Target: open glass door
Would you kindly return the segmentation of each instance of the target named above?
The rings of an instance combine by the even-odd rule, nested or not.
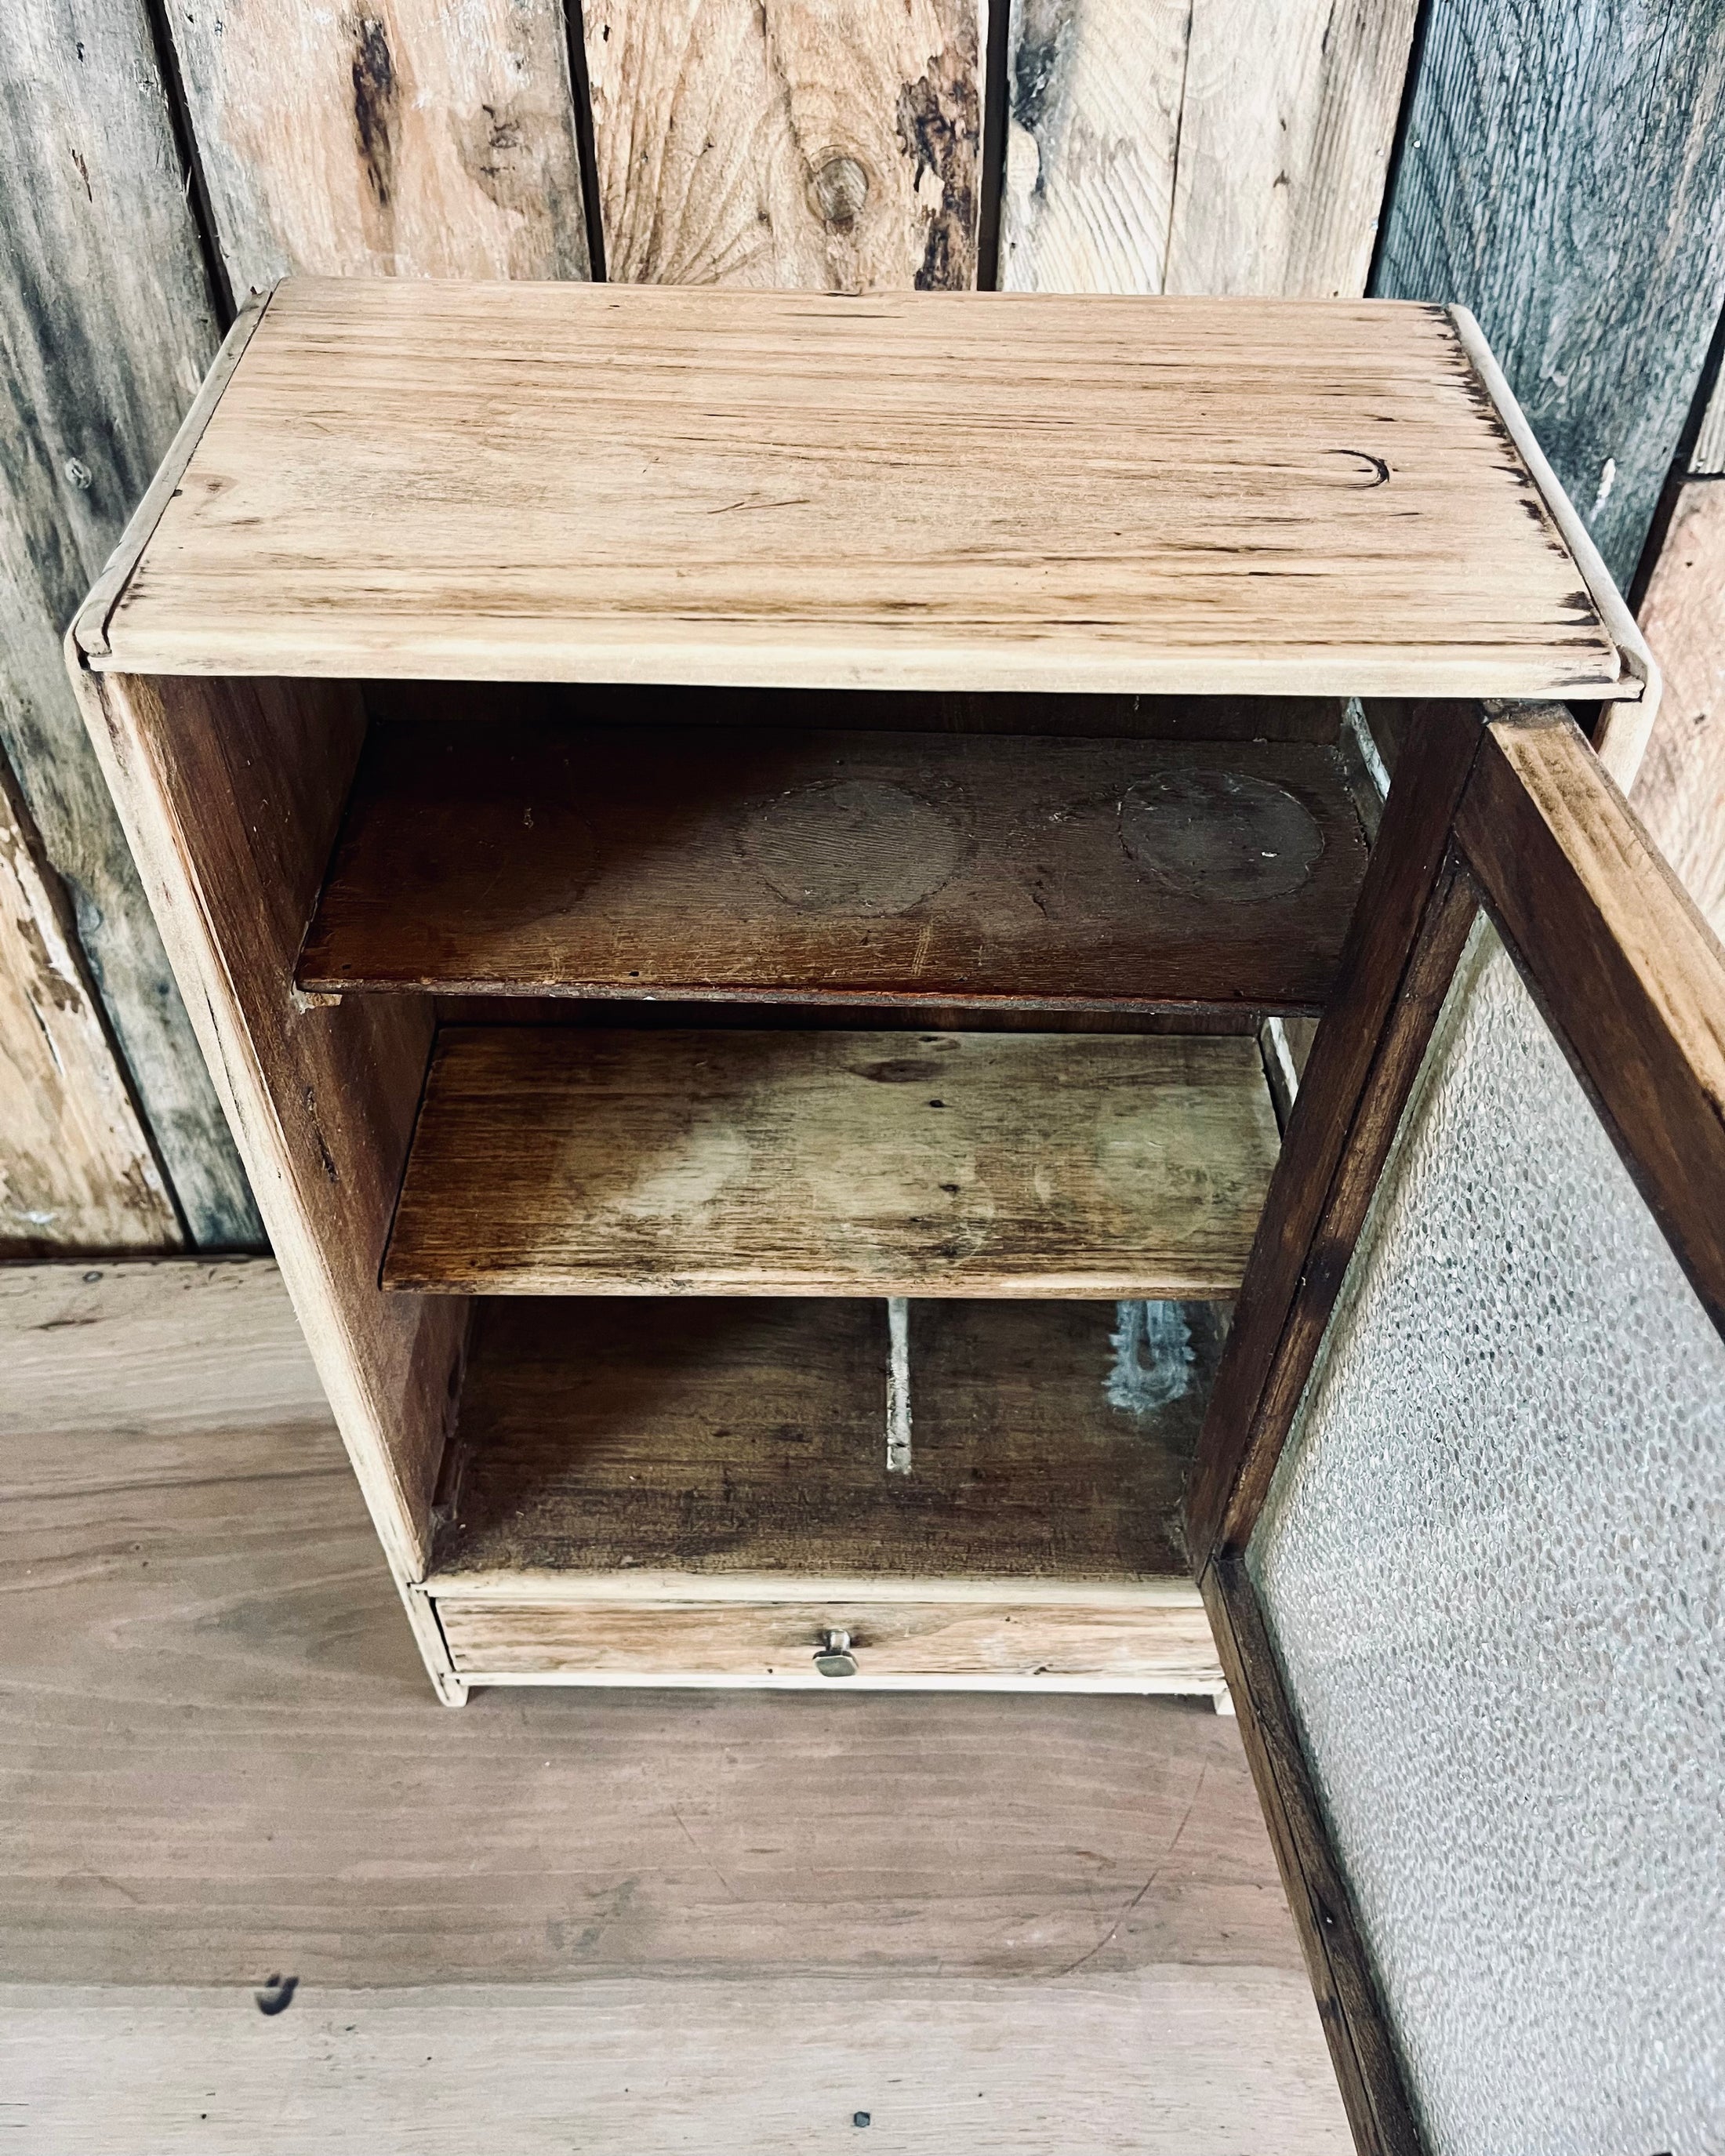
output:
[[[1415,717],[1332,1009],[1313,1047],[1219,1376],[1188,1507],[1192,1546],[1360,2149],[1465,2156],[1692,2156],[1725,2144],[1725,956],[1562,711],[1531,709],[1486,723],[1460,706],[1430,706]]]

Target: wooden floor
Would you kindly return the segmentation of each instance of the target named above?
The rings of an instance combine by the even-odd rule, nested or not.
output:
[[[270,1266],[173,1264],[0,1271],[0,2138],[33,2156],[179,2156],[183,2150],[424,2152],[572,2148],[803,2153],[851,2136],[866,2111],[872,2150],[1214,2153],[1343,2151],[1341,2109],[1235,1727],[1198,1701],[481,1692],[459,1714],[433,1702]],[[256,1989],[290,1975],[299,1984],[285,2013],[261,2013]]]

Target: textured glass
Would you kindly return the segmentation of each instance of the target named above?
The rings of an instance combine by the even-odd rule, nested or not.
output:
[[[1458,973],[1248,1557],[1430,2146],[1444,2156],[1719,2156],[1725,2132],[1725,1351],[1493,931],[1482,924]]]

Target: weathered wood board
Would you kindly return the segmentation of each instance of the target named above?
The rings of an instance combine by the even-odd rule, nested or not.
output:
[[[80,623],[93,664],[121,670],[667,681],[726,685],[1155,693],[1610,695],[1622,684],[1620,654],[1442,311],[1342,303],[942,293],[842,295],[575,284],[459,285],[376,279],[290,280],[277,289],[118,603]]]
[[[9,1672],[0,1694],[0,1756],[28,1763],[0,1807],[0,1969],[8,1979],[119,1986],[191,1984],[275,2037],[322,1988],[497,1982],[525,1992],[563,1979],[731,1977],[757,1989],[769,1976],[839,1978],[1050,1979],[1072,1967],[1116,1978],[1174,1964],[1281,1971],[1312,2011],[1235,1727],[1197,1701],[620,1693],[480,1695],[458,1717],[432,1698],[274,1266],[189,1262],[110,1268],[25,1267],[0,1276],[0,1356],[31,1358],[31,1390],[0,1394],[0,1582]],[[271,1970],[296,1973],[303,1988],[289,2015],[265,2020],[250,1995]],[[198,1804],[186,1802],[192,1727]]]
[[[490,1027],[446,1029],[439,1037],[384,1265],[385,1286],[443,1293],[933,1296],[1199,1299],[1234,1294],[1255,1232],[1279,1137],[1255,1040],[1230,1037],[801,1032],[634,1032]]]
[[[1717,935],[1725,939],[1725,479],[1699,479],[1682,487],[1641,608],[1641,622],[1665,674],[1664,696],[1630,803]]]
[[[691,1595],[702,1582],[778,1579],[780,1594],[821,1581],[970,1582],[973,1601],[1007,1581],[1128,1585],[1157,1578],[1189,1584],[1178,1512],[1215,1364],[1222,1327],[1210,1306],[1179,1306],[1180,1351],[1150,1361],[1117,1304],[918,1303],[910,1312],[913,1435],[911,1472],[886,1472],[886,1311],[880,1302],[712,1300],[624,1305],[577,1299],[495,1302],[480,1314],[432,1572],[440,1595],[494,1575],[512,1592],[531,1596],[531,1574],[577,1575],[590,1596],[643,1586],[642,1574],[680,1575]]]
[[[1374,288],[1384,295],[1461,302],[1476,314],[1542,444],[1620,584],[1629,582],[1689,412],[1719,309],[1719,264],[1725,245],[1725,11],[1691,0],[1653,0],[1627,12],[1599,0],[1553,7],[1506,8],[1497,0],[1448,0],[1432,8]]]
[[[301,987],[850,1002],[867,998],[1091,1008],[1145,1004],[1317,1008],[1322,1004],[1365,866],[1365,843],[1335,749],[1301,744],[1173,745],[1030,737],[534,723],[373,723],[298,971]]]
[[[975,284],[981,179],[983,0],[848,0],[843,7],[807,5],[807,0],[588,0],[583,11],[608,276],[616,281],[765,285],[857,293],[889,288],[965,289]]]
[[[1364,290],[1416,9],[1414,0],[1386,0],[1366,8],[1307,0],[1013,0],[1001,283],[1008,289],[1353,298]]]
[[[64,669],[59,637],[162,457],[216,346],[210,298],[142,0],[17,0],[0,13],[0,167],[7,175],[0,276],[0,737],[50,863],[66,888],[94,983],[193,1240],[214,1245],[256,1244],[262,1230]],[[85,1067],[97,1091],[71,1113],[94,1130],[108,1122],[120,1073],[96,1080],[92,1036]],[[98,1158],[80,1168],[68,1158],[69,1175],[102,1177]],[[181,1240],[170,1214],[159,1214],[165,1247]]]
[[[362,9],[341,11],[259,0],[166,8],[217,237],[236,295],[295,270],[333,275],[376,273],[479,279],[586,277],[588,266],[563,13],[556,0],[465,0],[456,8],[430,0],[372,0]]]
[[[184,1235],[102,1022],[62,895],[34,848],[23,803],[0,757],[0,1260],[59,1252],[177,1247]],[[7,1389],[22,1381],[16,1364],[8,1364]]]
[[[259,2156],[376,2156],[411,2148],[418,2156],[469,2156],[476,2146],[508,2148],[511,2156],[565,2156],[572,2146],[643,2153],[699,2148],[705,2156],[785,2156],[864,2138],[900,2156],[1045,2156],[1055,2146],[1094,2156],[1228,2156],[1273,2148],[1276,2156],[1341,2156],[1352,2147],[1303,1976],[1237,1965],[991,1980],[929,1973],[897,1978],[857,1969],[826,1989],[834,2011],[812,2014],[807,1979],[708,1976],[361,1991],[305,1988],[284,2020],[263,2017],[249,1988],[0,1989],[0,2061],[21,2143],[38,2156],[181,2156],[198,2141]],[[845,1791],[832,1831],[839,1841],[851,1833],[855,1794]],[[815,1876],[832,1878],[837,1851],[816,1853]],[[911,1912],[908,1900],[887,1922],[896,1937]],[[1023,1797],[1014,1784],[999,1799],[1021,1817]],[[790,1928],[810,1920],[799,1902]]]
[[[1716,381],[1692,454],[1690,468],[1692,476],[1725,476],[1725,372]]]

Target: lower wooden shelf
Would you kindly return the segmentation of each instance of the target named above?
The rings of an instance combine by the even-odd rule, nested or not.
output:
[[[1142,1306],[946,1301],[911,1306],[911,1471],[889,1474],[885,1453],[886,1317],[880,1303],[811,1300],[631,1303],[500,1301],[480,1312],[431,1576],[425,1582],[459,1671],[474,1681],[710,1684],[1217,1691],[1222,1675],[1181,1542],[1178,1511],[1222,1337],[1222,1312],[1206,1304],[1145,1313]],[[825,1675],[816,1657],[838,1632],[855,1674]]]
[[[439,1037],[382,1270],[385,1286],[433,1292],[1200,1298],[1232,1296],[1241,1279],[1280,1139],[1256,1042],[1235,1037],[613,1030],[499,1026],[449,1029]]]

